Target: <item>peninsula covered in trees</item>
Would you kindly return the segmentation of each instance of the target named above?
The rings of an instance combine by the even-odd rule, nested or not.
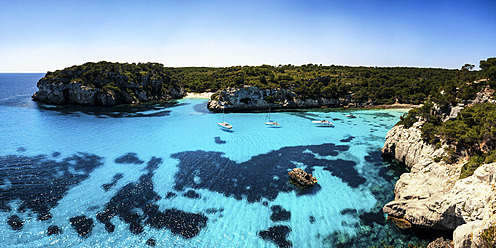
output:
[[[442,98],[439,88],[448,91],[457,90],[460,97],[466,99],[471,97],[479,90],[479,86],[469,84],[481,78],[479,71],[473,71],[473,65],[468,64],[459,69],[420,68],[406,67],[359,67],[309,64],[300,66],[286,65],[239,66],[218,68],[206,67],[188,67],[178,68],[166,67],[158,63],[115,63],[102,61],[97,63],[91,62],[48,73],[38,83],[39,91],[32,97],[36,100],[54,104],[74,104],[108,106],[119,104],[134,104],[152,101],[182,98],[186,92],[215,92],[251,86],[262,90],[283,89],[291,93],[292,100],[345,99],[359,106],[365,104],[373,106],[383,104],[403,103],[410,104],[420,104],[429,97]],[[266,95],[268,102],[276,100]]]

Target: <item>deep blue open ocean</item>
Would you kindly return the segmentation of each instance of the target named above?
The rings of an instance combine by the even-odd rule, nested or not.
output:
[[[407,110],[345,110],[321,109],[271,113],[272,119],[282,124],[280,128],[269,128],[264,124],[266,113],[228,113],[224,119],[234,126],[230,131],[223,130],[216,124],[222,120],[222,114],[210,113],[206,108],[207,99],[184,99],[170,103],[106,108],[49,105],[33,102],[30,97],[37,90],[36,83],[45,74],[0,74],[0,243],[2,247],[281,247],[361,247],[389,245],[403,247],[422,241],[409,231],[402,231],[386,220],[381,207],[393,198],[394,183],[403,171],[402,166],[381,157],[380,149],[384,143],[386,134]],[[318,183],[311,188],[299,188],[288,181],[288,171],[296,167],[301,168],[317,177]],[[336,127],[315,127],[312,120],[330,119]],[[351,119],[344,116],[351,112],[359,117]]]

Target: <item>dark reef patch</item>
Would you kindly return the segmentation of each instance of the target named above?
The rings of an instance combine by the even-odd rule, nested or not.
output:
[[[215,143],[218,144],[226,144],[226,141],[223,140],[219,137],[215,137],[214,140],[215,138]]]
[[[23,147],[19,147],[17,150],[17,152],[25,152],[26,150],[27,149]]]
[[[329,144],[318,145],[286,147],[268,153],[255,156],[246,162],[238,163],[223,156],[224,154],[219,152],[191,151],[182,152],[171,155],[171,157],[179,160],[178,171],[175,175],[175,190],[182,191],[188,188],[197,189],[206,189],[223,194],[228,197],[232,197],[239,200],[246,198],[248,202],[256,202],[264,199],[271,200],[275,199],[280,192],[289,192],[297,189],[298,195],[309,194],[315,194],[321,188],[317,184],[307,189],[300,189],[289,182],[287,172],[294,168],[294,161],[306,165],[306,172],[313,173],[315,167],[322,167],[333,175],[338,177],[352,187],[358,187],[361,183],[365,182],[365,178],[359,175],[355,168],[355,162],[340,159],[334,160],[316,158],[315,154],[322,156],[336,156],[339,152],[348,150],[349,146]],[[201,180],[194,180],[198,176]]]
[[[166,196],[164,197],[167,199],[175,198],[177,195],[176,193],[172,192],[168,192]]]
[[[25,222],[17,215],[10,215],[7,220],[7,224],[14,230],[20,230],[22,229]]]
[[[309,221],[311,224],[315,223],[316,219],[314,216],[309,216]]]
[[[187,192],[183,194],[183,196],[194,199],[198,199],[202,197],[201,196],[193,190],[188,190]]]
[[[151,238],[147,240],[146,243],[148,246],[155,247],[156,245],[156,240],[152,238]]]
[[[47,232],[47,236],[56,235],[58,235],[62,233],[62,231],[59,227],[55,225],[52,225],[48,227]]]
[[[116,228],[111,222],[112,217],[118,217],[129,225],[129,230],[134,234],[138,234],[142,233],[144,229],[143,225],[148,225],[153,228],[159,229],[166,228],[172,231],[172,233],[180,235],[187,239],[196,236],[206,225],[208,219],[205,215],[201,214],[190,213],[175,209],[166,209],[165,212],[160,211],[158,205],[154,203],[162,198],[154,191],[154,185],[152,179],[154,171],[162,162],[162,159],[154,157],[148,163],[146,168],[147,173],[141,176],[137,182],[128,184],[123,187],[112,197],[103,210],[97,213],[97,220],[105,225],[106,231],[111,232]],[[171,198],[175,196],[175,193],[169,192],[166,197]],[[133,161],[139,160],[136,155],[133,155]]]
[[[286,221],[291,219],[291,212],[288,211],[282,208],[283,207],[279,205],[275,205],[271,207],[271,209],[272,213],[270,217],[271,221],[275,222],[282,221]]]
[[[352,215],[354,216],[358,214],[358,211],[356,209],[346,208],[340,211],[341,216],[342,215]]]
[[[287,235],[291,232],[291,228],[287,226],[281,225],[277,225],[279,226],[275,226],[271,227],[267,230],[260,231],[258,234],[262,239],[267,240],[273,242],[279,247],[283,248],[287,248],[292,247],[292,242],[287,240]]]
[[[80,237],[86,238],[90,236],[91,231],[94,226],[94,222],[92,218],[87,218],[86,216],[82,215],[83,216],[79,216],[71,218],[70,217],[70,222],[73,227],[76,231]]]
[[[128,153],[124,155],[115,159],[115,162],[119,164],[141,164],[145,162],[143,161],[138,158],[136,153]]]
[[[158,229],[165,228],[170,229],[172,233],[180,235],[187,239],[194,237],[200,232],[202,228],[206,227],[206,223],[208,219],[204,214],[198,214],[190,213],[175,209],[168,209],[164,212],[160,212],[157,205],[157,208],[153,207],[150,209],[151,213],[151,217],[147,218],[145,223],[149,224],[152,227]]]
[[[223,212],[224,210],[224,208],[218,208],[220,209],[213,208],[209,208],[204,211],[208,214],[214,214],[219,212]]]
[[[23,212],[29,209],[38,214],[38,220],[46,220],[51,218],[50,210],[58,205],[58,201],[63,198],[68,190],[82,181],[88,178],[89,174],[96,168],[102,165],[102,158],[95,155],[84,153],[78,153],[70,157],[65,158],[59,162],[49,159],[45,155],[31,156],[20,156],[14,155],[0,156],[0,177],[5,182],[9,182],[9,184],[0,188],[0,211],[11,211],[10,207],[8,203],[15,200],[21,201],[18,211]]]
[[[60,156],[62,154],[59,152],[53,152],[52,154],[52,158],[53,156],[55,158]]]
[[[147,162],[147,166],[148,167],[144,168],[150,172],[151,172],[157,169],[162,162],[162,159],[157,157],[152,157],[148,163]]]
[[[102,188],[106,191],[107,191],[111,188],[116,185],[119,180],[123,178],[123,174],[122,173],[118,173],[116,174],[115,174],[113,178],[111,183],[105,184],[102,185]]]
[[[340,142],[347,143],[351,142],[355,137],[353,136],[347,136],[349,137],[340,140]]]
[[[362,184],[366,182],[366,178],[362,176],[358,173],[354,167],[357,164],[353,161],[339,159],[329,162],[332,164],[334,164],[334,166],[329,166],[324,168],[324,170],[330,171],[332,175],[340,178],[344,181],[351,187],[356,188]]]
[[[373,224],[376,223],[380,225],[384,225],[386,220],[383,212],[382,211],[379,211],[375,212],[366,212],[360,213],[359,217],[362,223],[368,226],[373,227]]]

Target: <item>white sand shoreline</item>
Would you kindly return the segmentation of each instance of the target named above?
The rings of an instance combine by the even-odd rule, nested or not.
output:
[[[202,93],[187,93],[185,97],[186,98],[203,98],[210,99],[211,97],[214,93],[208,92],[204,92]]]

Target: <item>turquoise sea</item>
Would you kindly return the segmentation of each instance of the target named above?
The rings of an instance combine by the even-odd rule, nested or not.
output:
[[[321,109],[271,113],[272,119],[282,124],[281,128],[269,128],[264,124],[266,113],[228,113],[224,119],[234,127],[229,131],[222,130],[216,123],[222,121],[222,115],[209,112],[206,108],[207,99],[183,99],[172,103],[117,107],[112,109],[71,106],[60,107],[33,102],[30,97],[36,90],[36,83],[44,74],[0,74],[0,244],[4,247],[332,247],[362,247],[390,245],[397,247],[408,247],[408,243],[426,242],[413,232],[400,230],[385,219],[381,206],[394,198],[394,183],[403,171],[402,166],[381,157],[380,149],[384,143],[386,133],[406,110],[349,110]],[[318,184],[309,188],[300,188],[288,182],[288,171],[296,167],[304,169],[317,177]],[[336,127],[315,127],[312,120],[330,119]],[[359,117],[351,119],[344,115],[351,112]]]

